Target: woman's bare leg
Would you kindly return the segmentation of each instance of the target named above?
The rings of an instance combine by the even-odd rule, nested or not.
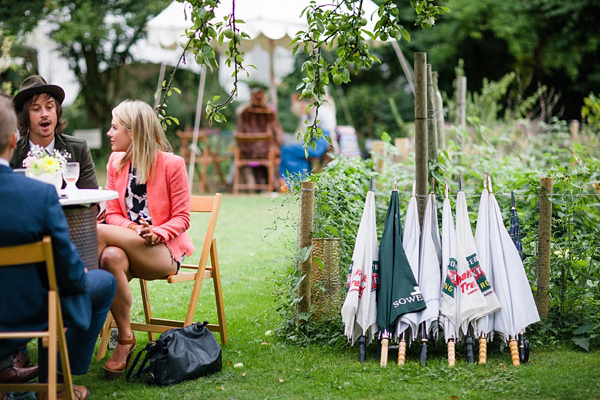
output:
[[[132,296],[129,287],[129,282],[132,277],[128,274],[129,268],[129,262],[125,253],[122,249],[114,246],[109,246],[105,248],[100,257],[100,267],[112,273],[115,277],[117,281],[117,290],[111,308],[111,312],[118,328],[118,339],[123,340],[133,339],[134,335],[130,325],[130,313],[132,301]],[[127,355],[132,345],[117,345],[109,360],[118,364],[125,363]]]
[[[113,246],[121,248],[125,253],[129,262],[129,268],[133,276],[148,280],[161,279],[165,278],[169,275],[177,272],[177,264],[172,258],[168,249],[164,243],[159,243],[155,245],[150,245],[134,231],[120,226],[101,224],[98,228],[99,255],[101,255],[107,246]]]
[[[129,282],[134,276],[149,280],[165,278],[167,275],[175,273],[177,269],[176,265],[173,261],[169,251],[163,243],[153,246],[149,245],[134,231],[123,227],[108,225],[98,225],[98,232],[100,263],[101,268],[110,272],[117,278],[117,291],[111,308],[111,312],[118,328],[118,337],[122,340],[132,339],[134,335],[130,325],[130,314],[132,299]],[[109,360],[119,364],[125,363],[127,355],[133,345],[122,345],[118,344]]]

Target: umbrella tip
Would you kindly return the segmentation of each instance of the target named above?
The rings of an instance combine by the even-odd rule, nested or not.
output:
[[[488,188],[490,192],[493,192],[492,187],[491,177],[488,175],[487,179],[488,181]]]
[[[398,178],[396,177],[394,177],[394,183],[393,190],[396,191],[397,191],[397,186]]]
[[[511,191],[511,205],[514,210],[515,207],[515,202],[514,191]]]
[[[449,187],[447,183],[445,185],[445,198],[448,198],[449,191]]]
[[[373,189],[374,177],[370,177],[370,186],[369,190],[372,191],[373,191]]]
[[[460,176],[458,181],[459,187],[459,191],[463,190],[462,189],[462,176]]]

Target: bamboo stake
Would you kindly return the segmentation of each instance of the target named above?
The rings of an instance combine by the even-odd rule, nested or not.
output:
[[[467,78],[464,76],[458,76],[457,79],[457,108],[456,112],[457,118],[456,124],[463,130],[466,130],[466,104],[467,82]]]
[[[438,148],[437,126],[435,118],[436,113],[435,106],[435,92],[434,88],[431,64],[426,64],[427,82],[427,95],[426,99],[427,111],[427,125],[428,147],[428,157],[429,161],[433,161],[437,160]]]
[[[384,160],[382,159],[386,156],[385,143],[382,141],[374,141],[372,144],[372,151],[375,156],[376,154],[375,170],[379,173],[381,173],[383,169],[384,165]]]
[[[426,53],[417,51],[414,56],[415,92],[415,153],[416,185],[417,205],[419,217],[420,225],[422,225],[425,209],[427,197],[427,191],[428,165],[427,158],[428,154],[427,131],[427,88],[426,65]]]
[[[314,210],[314,182],[302,182],[302,192],[300,206],[300,230],[299,235],[300,239],[299,248],[309,248],[312,244],[313,214]],[[300,269],[304,278],[299,287],[299,296],[301,299],[298,305],[298,313],[310,312],[311,295],[312,267],[312,258],[310,253],[307,258],[301,262]]]
[[[541,187],[540,194],[539,221],[538,234],[538,254],[536,305],[542,321],[548,317],[549,309],[549,300],[548,296],[550,273],[551,239],[552,205],[549,198],[552,194],[552,178],[547,177],[540,180]]]
[[[445,121],[443,105],[443,100],[440,92],[438,88],[438,72],[433,70],[432,74],[435,94],[435,116],[437,128],[438,146],[440,150],[446,150],[445,125]]]
[[[407,161],[407,157],[409,150],[409,138],[395,138],[394,141],[395,146],[399,153],[399,160],[403,162]]]

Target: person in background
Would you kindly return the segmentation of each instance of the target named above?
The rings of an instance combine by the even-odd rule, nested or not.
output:
[[[71,240],[67,220],[60,204],[55,188],[51,185],[34,180],[13,172],[8,163],[17,145],[16,118],[10,99],[0,96],[0,222],[0,247],[13,246],[40,241],[46,234],[51,236],[58,285],[64,322],[67,327],[66,337],[72,375],[79,375],[87,373],[98,335],[104,323],[116,291],[116,280],[112,275],[99,269],[86,271],[84,264]],[[7,332],[18,330],[29,331],[46,329],[48,324],[47,313],[47,301],[48,291],[44,284],[45,266],[38,264],[12,266],[0,268],[0,291],[6,299],[0,303],[0,331]],[[27,339],[2,340],[0,348],[0,359],[4,360],[12,355],[16,361],[23,362],[22,357],[14,356],[14,352],[26,345]],[[38,340],[39,382],[47,381],[48,350]],[[21,382],[14,376],[20,372],[13,364],[1,372],[1,382]],[[84,386],[74,386],[76,399],[88,399],[90,392]],[[38,398],[47,398],[48,392],[38,394]],[[66,393],[62,392],[58,398],[65,398]],[[57,380],[62,381],[60,373]]]
[[[186,232],[190,225],[190,195],[184,158],[170,153],[171,147],[152,108],[145,102],[126,100],[113,109],[111,127],[107,134],[110,139],[112,152],[107,164],[107,189],[118,191],[118,198],[106,203],[106,224],[98,226],[98,250],[100,267],[112,273],[117,279],[117,292],[111,310],[118,329],[117,346],[104,367],[106,379],[116,379],[126,370],[136,345],[135,337],[130,324],[130,314],[132,299],[129,282],[134,276],[145,280],[164,279],[169,275],[177,273],[184,257],[192,255],[194,248]]]
[[[252,89],[251,100],[249,104],[242,108],[238,115],[237,122],[237,132],[244,133],[254,133],[269,132],[273,138],[272,142],[276,149],[276,157],[279,157],[281,147],[284,139],[283,130],[276,112],[267,106],[267,98],[265,87],[261,86],[257,86]],[[269,145],[263,142],[257,142],[250,145],[240,148],[243,158],[254,158],[258,159],[267,157]],[[252,168],[248,167],[244,167],[243,174],[247,180],[253,180],[258,183],[266,183],[268,179],[268,172],[266,167],[262,166]],[[250,168],[253,176],[250,176]]]
[[[51,154],[55,150],[69,153],[70,157],[66,160],[80,163],[80,174],[76,186],[81,189],[97,189],[98,185],[93,161],[86,140],[63,134],[66,121],[62,120],[62,109],[61,105],[65,97],[63,89],[56,85],[47,84],[44,78],[38,75],[34,75],[27,78],[21,83],[19,93],[14,97],[13,102],[18,120],[18,127],[21,137],[17,143],[17,147],[10,161],[12,169],[23,168],[23,162],[32,145],[37,145],[43,147]]]
[[[303,115],[301,118],[302,130],[313,124],[316,117],[317,123],[317,127],[323,130],[323,137],[315,141],[315,149],[308,147],[308,157],[306,155],[303,143],[284,145],[281,149],[281,156],[280,173],[282,178],[286,178],[290,176],[301,176],[310,173],[311,167],[308,158],[319,158],[323,156],[330,146],[325,136],[329,136],[332,142],[331,146],[335,153],[339,153],[336,137],[336,128],[337,124],[335,103],[332,97],[326,88],[325,101],[318,110],[318,116],[314,106],[309,109],[309,115]],[[307,105],[306,101],[298,100],[293,97],[292,110],[305,110]]]

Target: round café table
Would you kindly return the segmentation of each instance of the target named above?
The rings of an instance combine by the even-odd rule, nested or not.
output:
[[[118,196],[117,191],[96,189],[78,189],[74,190],[59,190],[59,201],[62,206],[68,222],[71,239],[78,251],[81,258],[88,269],[94,269],[98,268],[98,257],[97,220],[98,209],[95,205],[105,201],[117,198]]]

